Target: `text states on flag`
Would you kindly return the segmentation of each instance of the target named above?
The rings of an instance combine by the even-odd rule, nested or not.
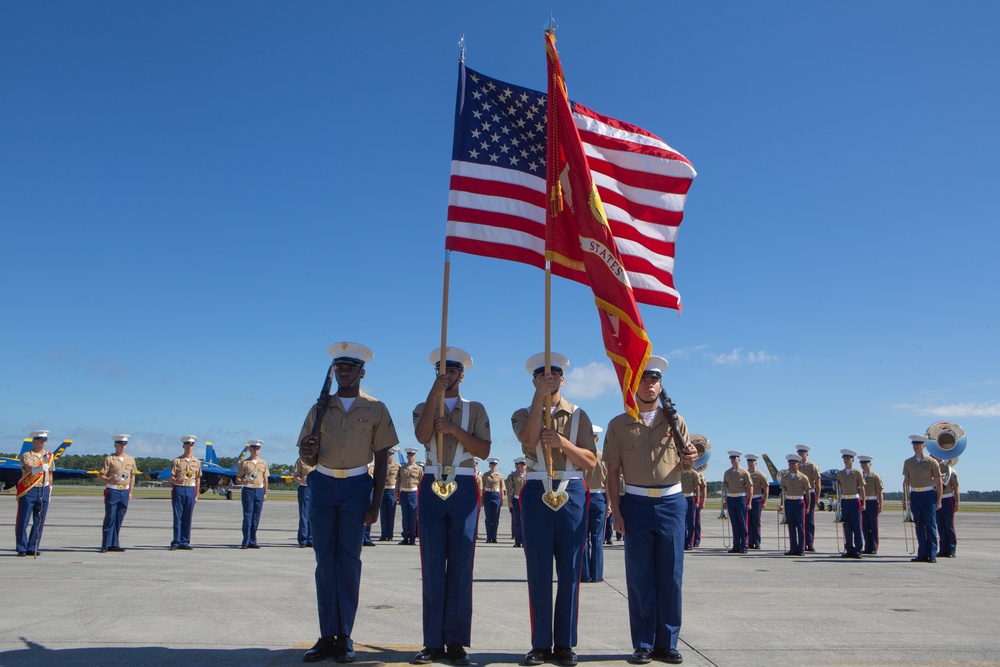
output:
[[[546,257],[555,263],[567,257],[575,262],[582,258],[584,272],[598,308],[606,351],[618,375],[626,411],[634,417],[638,416],[638,405],[635,397],[642,371],[651,354],[652,346],[646,333],[630,284],[621,268],[623,263],[591,172],[579,132],[574,122],[552,33],[546,33],[549,75],[548,142],[547,187],[550,207],[546,235]]]

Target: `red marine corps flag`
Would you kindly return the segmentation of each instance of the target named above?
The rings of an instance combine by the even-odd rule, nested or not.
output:
[[[601,322],[602,332],[607,354],[612,361],[619,379],[626,411],[634,417],[639,416],[635,396],[642,371],[651,354],[652,346],[647,335],[600,196],[592,175],[568,97],[552,30],[545,33],[548,64],[548,110],[547,164],[548,222],[546,232],[546,258],[553,263],[584,271],[593,291]]]

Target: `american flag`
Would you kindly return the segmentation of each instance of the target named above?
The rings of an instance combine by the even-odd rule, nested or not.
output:
[[[545,261],[546,181],[546,94],[493,79],[460,65],[446,240],[446,249],[526,263],[543,269]],[[585,147],[586,155],[637,302],[680,310],[680,298],[673,281],[675,240],[687,192],[696,173],[689,161],[657,137],[641,128],[597,113],[577,103],[572,103],[573,117]],[[581,268],[552,263],[552,273],[588,285],[587,275]]]

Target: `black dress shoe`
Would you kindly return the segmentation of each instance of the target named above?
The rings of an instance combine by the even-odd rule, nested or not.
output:
[[[741,548],[739,551],[739,553],[744,554],[748,553],[748,549],[746,548]]]
[[[628,659],[628,662],[632,664],[647,664],[651,662],[651,649],[643,648],[637,648]]]
[[[24,557],[26,556],[26,552],[17,552],[17,557]]]
[[[815,550],[813,546],[806,546],[805,549],[806,552],[815,552]]]
[[[521,664],[529,666],[536,666],[542,664],[552,656],[551,650],[545,649],[539,649],[533,648],[527,654]]]
[[[193,550],[193,547],[189,545],[182,545],[178,547],[181,550]]]
[[[403,539],[397,544],[400,545],[404,545],[402,546],[409,545],[409,540],[407,539]]]
[[[415,664],[429,664],[435,660],[442,658],[445,654],[443,648],[433,648],[425,647],[417,654],[412,661]]]
[[[915,558],[910,558],[911,562],[925,562],[927,559],[924,557],[913,557]]]
[[[740,550],[737,548],[730,548],[727,553],[733,554],[736,553],[740,553]]]
[[[109,550],[105,547],[102,547],[99,549],[99,553],[105,553]],[[23,555],[22,553],[21,555]]]
[[[178,547],[175,545],[170,545],[169,550],[174,551],[175,549],[176,551]]]
[[[324,660],[328,657],[333,656],[336,642],[335,637],[324,637],[319,639],[313,647],[303,655],[303,662],[319,662]]]
[[[662,648],[653,650],[652,657],[670,664],[682,664],[683,659],[679,651],[675,649],[669,649]]]
[[[337,636],[333,657],[335,661],[339,663],[351,663],[355,661],[356,657],[352,641],[348,635]]]
[[[464,647],[458,643],[453,643],[447,646],[446,656],[453,665],[459,666],[470,665],[470,658]]]
[[[120,552],[122,553],[126,551],[126,549],[119,547],[108,547],[108,551],[115,552]]]
[[[578,663],[578,659],[576,654],[570,647],[554,647],[552,654],[553,659],[561,665],[568,667],[575,667]]]
[[[366,547],[374,547],[377,545],[372,541],[365,541],[367,542],[363,542],[363,546]]]
[[[936,557],[929,557],[925,559],[925,562],[932,563],[936,563],[937,561]]]

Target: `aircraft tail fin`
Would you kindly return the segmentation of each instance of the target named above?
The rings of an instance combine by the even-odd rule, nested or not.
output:
[[[214,464],[219,465],[219,461],[213,445],[211,442],[206,442],[206,447],[205,462]]]
[[[779,481],[778,471],[776,467],[771,460],[767,454],[762,454],[762,457],[766,465],[771,476],[773,481]]]
[[[32,440],[29,438],[25,438],[21,449],[19,453],[19,456],[30,450],[32,447]]]
[[[231,470],[236,471],[238,464],[248,457],[250,448],[246,445],[243,450],[235,460],[231,469]]]
[[[72,444],[72,440],[67,439],[62,442],[58,448],[54,451],[53,456],[53,461],[57,461],[65,452]]]

